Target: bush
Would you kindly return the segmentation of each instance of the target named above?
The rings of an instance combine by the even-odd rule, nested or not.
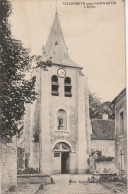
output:
[[[11,186],[8,190],[8,192],[15,192],[16,190],[16,186],[15,185]]]
[[[115,158],[114,157],[110,157],[103,156],[96,158],[95,162],[96,160],[96,162],[105,161],[111,161]]]
[[[104,174],[100,176],[100,182],[117,182],[119,179],[117,175],[115,174],[116,175],[105,174],[107,175]]]
[[[106,175],[104,174],[100,176],[100,182],[117,182],[127,184],[127,177],[122,177],[115,175],[117,174],[113,175],[107,174]]]
[[[123,178],[119,179],[119,182],[126,184],[127,184],[127,178],[125,177],[121,177]]]
[[[127,175],[125,174],[123,175],[119,175],[119,182],[122,183],[127,184]]]

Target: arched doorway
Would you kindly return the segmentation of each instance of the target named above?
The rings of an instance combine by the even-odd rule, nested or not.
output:
[[[56,173],[67,174],[69,173],[70,163],[70,149],[69,145],[63,142],[60,142],[56,144],[54,148],[54,172]]]

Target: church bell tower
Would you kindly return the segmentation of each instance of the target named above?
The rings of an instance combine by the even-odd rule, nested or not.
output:
[[[28,131],[30,141],[29,142],[29,147],[28,151],[29,159],[29,166],[35,168],[39,168],[41,174],[46,174],[85,173],[88,166],[87,161],[89,152],[90,134],[89,115],[88,92],[87,81],[85,77],[82,72],[82,67],[79,66],[70,59],[60,24],[57,11],[51,28],[49,36],[45,47],[43,51],[42,61],[47,61],[50,59],[52,62],[52,66],[47,69],[42,69],[38,70],[37,75],[37,92],[39,93],[38,98],[34,104],[25,111],[28,111],[29,117],[25,120],[30,120],[29,124],[25,124],[25,130]],[[38,141],[34,141],[32,137],[37,137],[33,134],[38,134]]]

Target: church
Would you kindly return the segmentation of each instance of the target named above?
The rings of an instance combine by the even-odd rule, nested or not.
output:
[[[38,68],[35,73],[36,77],[36,83],[37,99],[31,104],[25,104],[24,127],[23,134],[24,138],[25,160],[25,165],[30,168],[39,169],[39,172],[44,175],[59,174],[76,174],[85,173],[88,168],[88,160],[91,149],[91,140],[90,136],[91,132],[89,114],[89,103],[87,79],[82,72],[82,67],[78,65],[70,59],[59,20],[58,14],[56,11],[54,20],[45,46],[42,55],[42,61],[45,62],[50,59],[52,63],[51,67],[43,68]]]

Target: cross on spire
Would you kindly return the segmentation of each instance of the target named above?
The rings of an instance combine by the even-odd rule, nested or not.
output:
[[[56,14],[58,14],[57,7],[57,0],[56,1]]]

